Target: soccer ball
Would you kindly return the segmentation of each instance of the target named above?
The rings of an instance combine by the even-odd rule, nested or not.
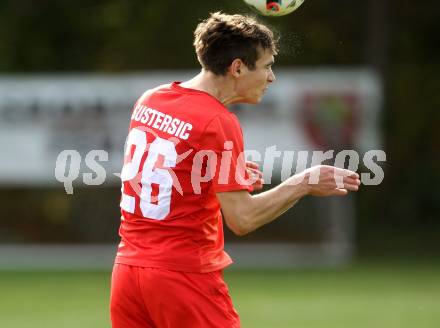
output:
[[[244,0],[244,2],[259,13],[266,16],[281,16],[286,15],[296,10],[305,0]]]

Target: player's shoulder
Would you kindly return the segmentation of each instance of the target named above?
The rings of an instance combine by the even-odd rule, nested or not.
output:
[[[168,84],[163,84],[150,89],[145,90],[141,96],[139,97],[137,102],[139,103],[143,103],[146,101],[147,101],[153,96],[160,93],[165,92],[168,90],[170,90],[171,83],[166,83]]]

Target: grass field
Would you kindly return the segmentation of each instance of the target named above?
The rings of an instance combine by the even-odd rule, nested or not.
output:
[[[310,328],[374,328],[378,327],[395,328],[440,328],[440,264],[373,264],[361,263],[346,269],[285,271],[227,271],[226,276],[235,305],[241,316],[243,328],[285,328],[289,327]],[[109,284],[110,272],[0,272],[0,327],[11,328],[79,328],[89,328],[109,327],[108,312]]]

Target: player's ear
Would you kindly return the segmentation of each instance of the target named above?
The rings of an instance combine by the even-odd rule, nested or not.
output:
[[[236,78],[240,77],[240,76],[242,73],[244,66],[244,62],[243,64],[242,60],[237,58],[233,60],[229,68],[229,71],[232,76]]]

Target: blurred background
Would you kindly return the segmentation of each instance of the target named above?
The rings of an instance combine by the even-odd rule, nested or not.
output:
[[[235,304],[242,317],[243,327],[437,327],[440,317],[440,222],[439,161],[440,138],[438,124],[440,58],[438,26],[440,7],[436,1],[425,1],[421,4],[406,0],[337,1],[307,0],[297,12],[281,18],[259,18],[281,36],[280,51],[274,70],[278,80],[258,107],[236,106],[232,108],[242,122],[246,148],[264,152],[274,144],[282,151],[356,149],[362,158],[369,149],[385,150],[386,160],[378,163],[385,173],[380,185],[363,185],[359,192],[344,199],[306,199],[275,222],[248,236],[239,238],[226,231],[226,246],[237,262],[226,274]],[[108,306],[110,272],[118,238],[120,185],[114,173],[120,172],[123,148],[132,104],[144,90],[160,83],[184,79],[196,73],[199,67],[192,45],[194,27],[212,11],[253,14],[240,0],[180,1],[134,1],[2,0],[0,6],[0,243],[0,323],[7,327],[109,327]],[[78,176],[73,185],[73,194],[68,194],[60,180],[77,157],[65,161],[65,169],[56,177],[56,161],[62,150],[76,150],[80,157]],[[85,161],[92,149],[105,150],[109,159],[95,158],[106,171],[106,181],[101,185],[99,168]],[[271,185],[281,181],[282,162],[277,160]],[[89,174],[95,185],[85,185],[83,174]],[[361,163],[359,172],[371,171]],[[293,157],[292,174],[299,158]]]

